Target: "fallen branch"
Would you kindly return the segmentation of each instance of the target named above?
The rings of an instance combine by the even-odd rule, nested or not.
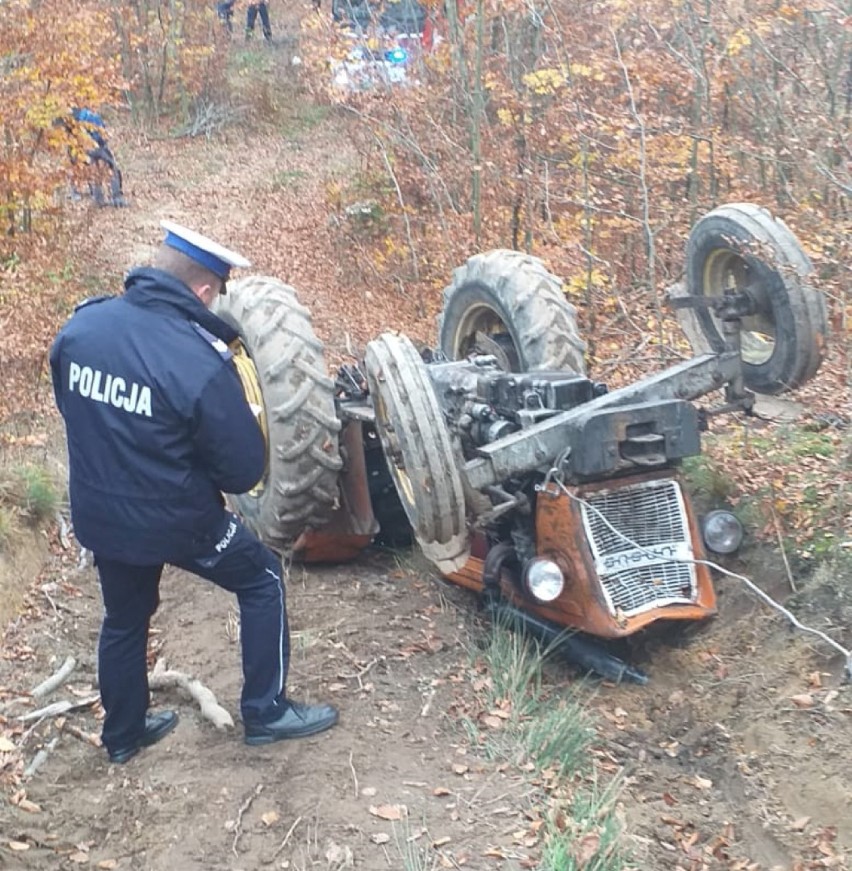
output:
[[[19,716],[18,719],[22,722],[30,722],[34,720],[40,720],[61,715],[69,712],[74,711],[90,706],[99,700],[99,695],[96,694],[76,701],[63,700],[53,703],[44,707]]]
[[[192,698],[199,706],[202,716],[211,721],[216,728],[222,730],[234,727],[234,722],[229,712],[219,704],[213,692],[198,680],[183,672],[167,669],[163,660],[158,660],[149,676],[149,685],[151,689],[163,689],[176,687],[182,690]]]
[[[777,514],[771,501],[770,500],[769,505],[779,548],[785,569],[789,585],[794,593],[798,593],[798,588],[792,573],[786,553],[781,529]]]
[[[846,181],[839,178],[827,167],[817,162],[816,168],[818,172],[844,193],[848,195],[852,195],[852,185],[848,184]]]
[[[31,690],[31,695],[34,699],[39,700],[48,696],[66,682],[69,677],[76,667],[77,663],[74,657],[67,657],[62,665],[55,673]]]
[[[362,677],[368,673],[380,660],[380,658],[374,658],[357,672],[354,674],[341,674],[340,677],[346,679],[357,679],[359,685],[359,689],[363,691],[364,687],[362,680]],[[350,659],[355,659],[351,656],[350,654]]]
[[[357,774],[353,762],[353,753],[354,752],[350,751],[349,758],[349,766],[351,771],[354,784],[354,795],[357,800],[359,797],[359,784]]]
[[[37,752],[29,764],[24,770],[22,776],[27,779],[33,776],[44,764],[47,760],[51,751],[55,748],[59,741],[58,736],[50,740],[46,746]]]
[[[63,549],[67,550],[70,548],[69,529],[67,522],[61,512],[57,511],[55,514],[55,520],[57,524],[59,541]]]
[[[70,723],[64,722],[59,730],[65,732],[85,743],[97,748],[101,747],[102,743],[99,737],[95,734],[84,731]]]
[[[421,709],[420,714],[421,717],[427,717],[429,713],[436,693],[436,689],[431,689],[428,693],[428,695],[424,704]]]
[[[264,864],[271,864],[284,849],[289,841],[293,833],[302,820],[302,816],[298,816],[294,821],[288,830],[284,838],[270,857],[260,860]]]
[[[43,584],[40,588],[53,610],[54,614],[57,619],[61,619],[58,606],[50,594],[50,584]]]
[[[235,856],[238,856],[237,848],[237,844],[242,832],[241,825],[243,816],[255,799],[262,791],[264,787],[262,783],[258,783],[254,790],[243,802],[238,810],[237,816],[234,825],[234,836],[232,844],[232,851]]]
[[[0,717],[5,717],[7,713],[12,707],[29,702],[32,698],[29,696],[21,696],[12,698],[0,705]]]

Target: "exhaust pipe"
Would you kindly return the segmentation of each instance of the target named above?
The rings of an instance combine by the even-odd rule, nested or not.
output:
[[[608,652],[602,643],[536,617],[502,600],[492,599],[485,602],[486,611],[492,620],[513,629],[525,632],[573,664],[588,672],[592,672],[615,683],[628,683],[647,685],[649,676]]]

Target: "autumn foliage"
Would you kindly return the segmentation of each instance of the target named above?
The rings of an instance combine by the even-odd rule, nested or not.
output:
[[[3,26],[0,30],[0,62],[4,68],[0,80],[0,117],[4,134],[0,143],[0,207],[6,244],[0,242],[0,254],[9,253],[11,238],[56,213],[55,191],[68,177],[72,160],[83,157],[86,147],[86,131],[67,125],[72,107],[99,106],[112,99],[120,85],[119,70],[112,55],[105,13],[93,5],[81,5],[74,16],[67,15],[67,4],[52,0],[34,4],[20,0],[10,0],[3,8]]]
[[[786,220],[815,264],[814,283],[827,297],[833,342],[822,378],[803,389],[813,407],[834,412],[849,408],[852,223],[852,61],[847,50],[852,21],[840,5],[829,3],[816,9],[768,0],[697,3],[690,0],[561,0],[539,6],[515,1],[475,0],[457,4],[429,3],[429,13],[440,36],[433,48],[410,54],[406,86],[362,82],[342,88],[333,75],[359,42],[319,15],[304,22],[305,55],[314,93],[343,106],[361,121],[364,170],[348,197],[363,198],[366,181],[382,215],[382,227],[369,252],[354,248],[368,285],[379,272],[388,284],[417,289],[424,314],[436,314],[449,273],[470,254],[493,247],[518,248],[539,256],[564,279],[566,292],[578,307],[591,373],[612,385],[624,384],[692,353],[664,302],[667,288],[683,277],[685,243],[690,228],[704,213],[725,202],[756,202]],[[815,459],[791,458],[786,443],[810,437],[780,431],[764,437],[758,453],[749,447],[747,424],[742,438],[708,443],[709,459],[723,478],[738,470],[741,498],[760,501],[754,525],[771,537],[784,533],[802,545],[820,535],[849,536],[848,487],[829,493],[832,473],[848,480],[849,441],[837,430],[825,435],[833,450]],[[360,42],[381,57],[381,32],[366,31]]]
[[[108,121],[129,110],[141,125],[186,125],[223,87],[225,60],[213,5],[202,0],[175,3],[164,0],[84,0],[71,6],[59,0],[8,0],[2,3],[0,37],[0,326],[3,336],[0,361],[3,371],[3,390],[0,396],[0,423],[14,413],[23,417],[39,407],[44,380],[45,352],[50,338],[69,309],[71,299],[87,295],[73,246],[73,222],[81,217],[68,207],[72,191],[86,191],[93,168],[88,166],[86,152],[93,147],[87,125],[74,122],[70,114],[74,107],[94,109]]]
[[[577,305],[593,377],[616,386],[692,353],[664,304],[665,291],[682,276],[685,241],[694,220],[721,202],[750,201],[767,207],[789,223],[816,265],[816,284],[827,296],[834,340],[827,365],[834,378],[804,387],[803,395],[830,407],[848,380],[850,230],[852,78],[848,49],[850,20],[837,4],[810,10],[772,0],[697,2],[690,0],[556,0],[539,8],[519,0],[469,0],[456,4],[427,0],[430,44],[409,41],[405,84],[340,88],[333,73],[359,45],[381,53],[386,37],[377,31],[356,38],[331,20],[328,7],[305,13],[298,52],[300,79],[318,101],[338,106],[362,158],[359,170],[328,183],[326,209],[339,238],[322,256],[337,257],[345,285],[371,294],[417,300],[415,324],[393,324],[426,341],[434,340],[434,321],[450,271],[474,252],[500,246],[527,250],[543,258]],[[39,400],[28,385],[44,382],[44,355],[57,323],[87,290],[70,241],[67,184],[85,172],[86,130],[56,122],[77,104],[101,110],[109,123],[122,113],[142,130],[168,136],[191,129],[213,103],[227,106],[227,42],[210,0],[82,0],[72,14],[57,0],[7,0],[2,6],[0,101],[0,320],[5,334],[0,356],[5,378],[24,389],[2,391],[0,419]]]
[[[543,257],[566,281],[568,292],[581,307],[595,360],[608,368],[628,356],[656,367],[681,342],[662,312],[661,295],[682,273],[685,236],[696,219],[720,202],[754,201],[783,216],[806,246],[828,298],[835,330],[848,328],[852,169],[848,135],[852,105],[852,71],[846,46],[851,24],[841,7],[828,4],[815,11],[767,0],[700,3],[659,0],[561,0],[536,8],[527,3],[482,1],[458,5],[431,4],[430,13],[442,38],[433,50],[409,61],[409,87],[377,87],[356,91],[336,88],[322,62],[330,55],[344,56],[351,46],[334,26],[317,17],[304,25],[315,89],[348,106],[370,129],[363,142],[376,164],[387,161],[397,185],[384,193],[384,207],[397,215],[391,263],[387,248],[379,253],[380,266],[411,282],[413,263],[432,265],[435,286],[470,252],[496,246],[522,248]],[[623,295],[641,291],[627,315]]]
[[[215,13],[215,4],[206,0],[186,0],[178,3],[159,0],[110,0],[109,7],[112,36],[119,55],[122,73],[128,84],[125,94],[127,103],[138,119],[150,120],[168,116],[173,123],[185,122],[204,103],[222,95],[226,55],[222,46],[223,34]]]
[[[3,27],[0,31],[0,120],[4,132],[0,147],[0,208],[6,238],[35,229],[46,231],[58,210],[57,194],[70,175],[77,173],[91,144],[83,126],[70,123],[70,109],[83,106],[100,112],[130,107],[139,118],[154,119],[167,112],[173,120],[187,114],[222,82],[224,62],[215,42],[219,34],[213,9],[203,0],[177,4],[158,0],[133,0],[129,2],[91,0],[74,4],[73,16],[61,0],[11,0],[3,4]]]

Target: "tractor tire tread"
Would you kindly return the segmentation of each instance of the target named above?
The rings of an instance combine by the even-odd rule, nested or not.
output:
[[[524,371],[551,369],[565,370],[580,374],[585,372],[584,352],[586,347],[577,328],[577,310],[565,297],[562,280],[548,271],[540,259],[524,253],[506,249],[497,249],[471,256],[466,264],[454,270],[452,282],[443,292],[443,307],[438,326],[440,347],[451,360],[464,355],[462,344],[466,337],[458,335],[471,304],[489,303],[509,328]]]
[[[267,481],[261,493],[236,495],[229,498],[249,527],[274,549],[285,552],[304,531],[322,526],[338,501],[338,475],[343,464],[337,437],[342,426],[335,409],[333,380],[327,375],[322,344],[313,331],[309,310],[299,302],[295,289],[269,276],[252,276],[230,284],[228,294],[220,300],[217,313],[238,331],[256,366],[264,401],[269,439]]]
[[[813,378],[822,363],[827,338],[828,320],[824,296],[810,285],[811,263],[795,236],[783,221],[764,208],[750,203],[731,203],[720,206],[703,216],[693,227],[687,244],[686,267],[688,293],[704,295],[703,277],[704,264],[715,248],[741,248],[744,256],[760,263],[778,278],[773,284],[773,302],[777,333],[775,350],[768,362],[757,364],[743,363],[746,386],[759,393],[776,394],[796,388]],[[711,350],[716,353],[724,349],[724,342],[708,311],[698,311],[696,319]],[[758,251],[750,250],[756,244]]]
[[[393,477],[393,460],[387,456],[390,450],[389,429],[402,455],[405,472],[411,483],[413,504],[400,494],[415,535],[425,555],[444,570],[451,564],[458,568],[467,558],[468,548],[464,495],[460,474],[454,462],[454,452],[442,412],[424,364],[413,344],[404,336],[387,333],[368,343],[365,364],[372,395],[379,398],[379,406],[387,410],[388,421],[377,411],[376,424]]]

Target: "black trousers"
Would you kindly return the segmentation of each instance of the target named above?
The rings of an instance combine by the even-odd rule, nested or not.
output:
[[[109,174],[109,201],[111,205],[119,206],[124,205],[122,175],[112,152],[106,145],[101,145],[87,152],[88,161],[95,173],[102,171]],[[107,205],[100,180],[96,176],[89,184],[90,192],[95,203],[100,206]]]
[[[209,551],[173,563],[236,594],[240,610],[243,677],[241,712],[243,721],[265,723],[278,718],[286,707],[286,680],[289,663],[289,635],[280,559],[247,530],[236,516],[226,512],[215,543]],[[101,738],[109,751],[127,747],[142,735],[149,701],[146,655],[150,620],[159,605],[159,584],[164,564],[132,565],[95,555],[105,609],[98,649],[100,694],[106,715]]]
[[[230,33],[233,29],[233,24],[234,6],[235,0],[220,0],[222,1],[217,3],[217,15],[219,19]]]
[[[265,39],[270,40],[272,35],[267,2],[256,2],[249,5],[247,10],[246,29],[246,37],[250,36],[253,32],[258,14],[261,21],[262,29]]]

